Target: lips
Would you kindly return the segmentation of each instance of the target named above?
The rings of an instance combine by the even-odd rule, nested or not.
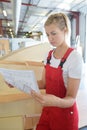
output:
[[[55,42],[51,42],[52,46],[53,45],[57,44]]]

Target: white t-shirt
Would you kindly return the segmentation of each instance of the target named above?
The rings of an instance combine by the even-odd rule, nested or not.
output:
[[[63,71],[63,77],[66,88],[67,86],[67,81],[68,77],[79,79],[80,79],[82,75],[82,71],[83,61],[82,56],[79,54],[81,53],[79,53],[75,50],[73,50],[69,55],[66,60],[64,64],[63,65],[63,69],[62,67]],[[50,66],[57,68],[59,64],[61,59],[56,59],[53,55],[53,51],[52,53],[50,62]],[[47,57],[44,62],[45,65],[47,61]]]

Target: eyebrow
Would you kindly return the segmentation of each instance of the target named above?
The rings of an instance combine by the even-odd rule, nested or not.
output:
[[[51,33],[56,33],[56,31],[52,31]]]
[[[56,33],[56,31],[52,31],[49,33]],[[47,31],[46,34],[48,34]]]

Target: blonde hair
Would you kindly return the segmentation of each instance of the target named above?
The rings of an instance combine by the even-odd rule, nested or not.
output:
[[[63,13],[55,13],[57,14],[53,14],[49,16],[44,25],[45,26],[47,26],[51,24],[55,24],[60,28],[58,29],[62,30],[66,28],[66,32],[69,33],[70,29],[69,23],[69,19],[68,16]]]

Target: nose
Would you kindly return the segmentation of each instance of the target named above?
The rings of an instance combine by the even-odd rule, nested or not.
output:
[[[48,38],[50,42],[53,41],[53,37],[50,35]]]

